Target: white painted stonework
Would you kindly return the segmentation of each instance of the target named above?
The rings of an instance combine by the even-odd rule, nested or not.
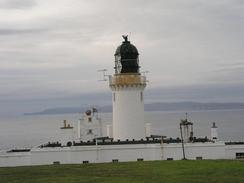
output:
[[[179,160],[183,158],[182,154],[182,150],[181,143],[165,144],[158,143],[154,144],[137,144],[115,145],[104,145],[82,146],[38,148],[34,148],[29,152],[10,153],[0,154],[0,167],[15,166],[38,165],[46,165],[55,163],[68,164],[79,164],[87,162],[92,163],[97,163],[117,161],[121,162],[142,160],[146,161],[153,160],[165,160],[170,159],[175,160]],[[244,152],[244,145],[226,145],[222,142],[209,142],[207,143],[185,143],[185,150],[186,158],[194,160],[198,158],[205,159],[236,159],[236,152]]]
[[[215,141],[217,141],[218,137],[218,130],[217,132],[218,128],[216,127],[212,127],[211,130],[211,139]]]
[[[135,75],[131,74],[129,75],[115,75],[110,82],[110,87],[112,91],[113,116],[113,137],[116,141],[117,139],[124,140],[128,139],[130,140],[134,139],[138,140],[145,137],[144,109],[143,91],[146,85],[145,78],[137,74]]]
[[[151,123],[146,123],[145,126],[145,135],[146,137],[150,137],[152,135],[151,132],[151,125],[152,127]]]
[[[94,139],[94,138],[101,137],[102,135],[102,127],[101,120],[98,116],[96,112],[96,114],[87,115],[85,112],[82,119],[78,121],[78,140],[85,141],[90,141]]]

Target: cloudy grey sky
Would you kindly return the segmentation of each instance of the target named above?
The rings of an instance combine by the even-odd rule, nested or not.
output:
[[[244,0],[217,0],[213,1],[197,0],[103,0],[0,0],[0,116],[10,111],[16,113],[37,111],[48,107],[65,106],[74,106],[92,103],[105,103],[110,101],[108,83],[96,81],[102,77],[96,70],[104,68],[108,69],[109,75],[113,73],[114,59],[113,55],[116,48],[122,41],[121,34],[130,34],[130,40],[139,49],[142,70],[149,70],[148,78],[150,82],[146,91],[146,102],[159,101],[177,101],[228,102],[232,101],[244,102]]]

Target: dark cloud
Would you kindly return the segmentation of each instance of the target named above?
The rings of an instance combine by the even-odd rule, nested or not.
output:
[[[0,0],[0,9],[24,9],[33,7],[37,5],[36,2],[36,0]]]
[[[238,61],[240,62],[226,63],[217,64],[220,66],[223,67],[235,67],[244,66],[244,59],[243,57],[243,62]]]
[[[244,101],[244,95],[243,97],[244,89],[244,85],[242,84],[211,84],[199,85],[195,84],[197,85],[182,86],[172,87],[164,87],[148,89],[146,92],[146,97],[144,98],[147,98],[148,102],[155,102],[159,101],[162,102],[166,102],[164,101],[170,102],[175,101],[173,102],[182,101],[188,101],[209,102],[239,102]]]
[[[232,72],[230,73],[235,74],[237,72],[242,72],[244,74],[243,70],[244,72],[244,65],[236,66],[238,65],[232,65],[228,67],[221,68],[213,72],[222,72],[226,73],[227,72]]]
[[[0,29],[0,36],[13,35],[24,34],[28,34],[39,33],[47,31],[48,30],[40,29]]]

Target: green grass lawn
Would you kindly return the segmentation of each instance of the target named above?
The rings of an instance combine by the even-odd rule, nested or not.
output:
[[[58,183],[88,182],[92,183],[97,182],[101,182],[105,183],[109,182],[120,183],[144,183],[142,182],[153,183],[161,182],[164,183],[244,183],[244,161],[232,161],[220,160],[212,161],[206,160],[192,161],[186,160],[188,161],[160,161],[119,163],[91,164],[69,165],[32,166],[26,167],[0,168],[0,182],[5,183],[12,182],[16,183],[20,182],[27,183],[36,183],[38,182],[49,183],[60,182]]]

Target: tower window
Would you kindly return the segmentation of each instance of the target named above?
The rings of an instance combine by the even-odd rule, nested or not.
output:
[[[93,134],[93,133],[92,129],[89,129],[87,133],[87,135]]]
[[[115,93],[113,93],[113,100],[115,103]]]
[[[244,152],[238,152],[240,153],[236,153],[236,159],[244,159]]]
[[[142,93],[141,91],[140,96],[141,101],[143,101],[143,91]]]
[[[88,122],[92,122],[92,118],[90,116],[88,119]]]
[[[119,160],[117,159],[112,159],[112,162],[115,163],[119,162]]]

